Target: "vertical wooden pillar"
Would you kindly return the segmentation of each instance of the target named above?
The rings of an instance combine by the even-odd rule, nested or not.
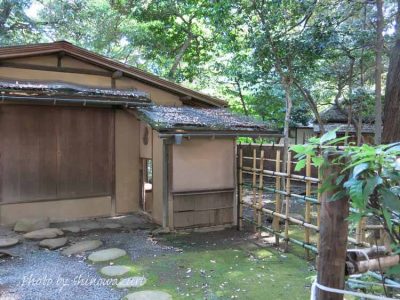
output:
[[[253,195],[252,199],[253,211],[253,221],[255,222],[254,224],[256,224],[257,220],[257,210],[253,207],[256,207],[257,203],[257,159],[256,154],[257,156],[257,151],[255,147],[253,150],[253,159],[252,178],[252,185]],[[256,232],[257,230],[257,226],[255,225],[253,227],[253,231]]]
[[[286,188],[285,205],[285,217],[286,215],[285,224],[285,238],[284,251],[287,252],[289,247],[289,218],[290,208],[291,180],[291,152],[288,152],[287,161],[287,169]]]
[[[330,201],[331,197],[338,191],[326,191],[321,194],[321,212],[320,237],[317,282],[327,287],[339,289],[344,289],[345,281],[345,267],[348,230],[348,224],[347,219],[349,211],[349,199],[345,198],[334,201]],[[329,163],[334,159],[334,155],[324,155],[326,162],[322,169],[322,182],[328,181],[333,185],[337,177],[331,174],[337,174],[341,171],[340,167]],[[317,296],[317,300],[343,300],[343,295],[328,292],[318,289]]]
[[[280,194],[276,192],[275,195],[275,212],[276,212],[280,213],[281,205],[281,196]],[[273,230],[277,232],[280,231],[280,218],[274,214],[272,226]],[[281,160],[280,151],[278,150],[277,149],[276,156],[275,172],[280,172],[280,166]],[[275,187],[276,191],[280,191],[281,184],[280,177],[276,175],[275,180]],[[279,245],[279,238],[281,238],[277,235],[275,235],[275,243],[278,247]]]
[[[243,170],[242,172],[243,164],[243,150],[241,146],[239,146],[239,172],[238,185],[239,183],[238,192],[238,230],[242,230],[243,226],[243,203],[242,205],[243,197]]]
[[[311,222],[311,203],[308,201],[306,201],[305,206],[305,222],[310,224]],[[311,177],[311,159],[310,155],[307,156],[306,165],[306,175],[307,177]],[[311,182],[308,178],[306,181],[306,196],[309,197],[311,196]],[[310,242],[310,229],[306,227],[305,228],[305,241],[308,245]],[[308,260],[310,257],[310,251],[309,249],[305,249],[307,258]]]
[[[263,182],[264,174],[263,176],[264,162],[264,151],[262,148],[260,155],[260,160],[259,167],[260,171],[259,180],[259,190],[257,207],[258,209],[257,215],[258,235],[259,239],[261,236],[262,214],[263,202]]]

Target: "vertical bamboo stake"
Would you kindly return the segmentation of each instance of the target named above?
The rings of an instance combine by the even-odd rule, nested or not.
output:
[[[306,201],[305,214],[305,222],[307,223],[311,223],[311,203],[308,201]],[[309,154],[306,159],[306,175],[307,177],[311,177],[311,158]],[[311,194],[311,182],[308,178],[306,181],[306,195],[308,198]],[[310,229],[305,227],[305,241],[308,245],[310,242]],[[310,251],[309,249],[305,249],[307,258],[308,260],[310,257]]]
[[[257,204],[258,212],[257,218],[258,230],[258,236],[260,239],[261,235],[262,215],[262,211],[261,210],[263,206],[263,181],[264,175],[263,177],[264,161],[264,151],[262,148],[260,155],[260,160],[259,167],[260,171],[259,182],[259,189],[258,206]]]
[[[363,217],[358,223],[356,229],[356,241],[357,245],[360,245],[365,240],[364,237],[365,232],[364,228],[365,222],[365,218]]]
[[[320,190],[322,185],[321,182],[322,178],[320,174],[321,171],[319,167],[318,168],[318,180],[319,178],[317,189],[317,199],[319,204],[317,206],[317,226],[319,230],[320,228],[320,223],[321,217],[320,219],[321,203],[321,195]],[[318,252],[319,254],[320,246],[320,242],[319,233],[318,231],[317,246]],[[318,267],[318,255],[317,258],[316,264]]]
[[[257,155],[257,151],[254,147],[253,152],[253,161],[252,176],[253,174],[252,180],[253,196],[252,201],[253,207],[256,207],[257,201],[257,174],[256,170],[257,164],[256,165],[257,161],[256,153]],[[253,221],[256,222],[257,218],[257,210],[253,208]],[[257,230],[257,226],[255,224],[253,227],[254,232],[258,231]]]
[[[289,215],[289,210],[290,210],[289,206],[290,202],[291,184],[291,177],[290,179],[291,171],[291,152],[288,152],[287,161],[287,176],[288,174],[286,181],[286,191],[287,195],[285,197],[285,214],[286,218],[285,223],[285,242],[284,251],[286,252],[288,251],[289,235],[289,219],[288,221]]]
[[[239,200],[238,206],[239,204],[239,218],[238,222],[239,226],[238,229],[241,230],[243,229],[243,184],[243,169],[242,171],[243,165],[243,151],[242,147],[240,147],[239,152],[239,195],[238,202]]]
[[[275,212],[280,212],[281,202],[281,196],[279,193],[275,193]],[[280,228],[280,218],[276,215],[273,217],[273,221],[272,226],[274,231],[278,232]],[[278,150],[277,149],[276,156],[275,172],[280,172],[280,163],[281,159],[280,156],[280,151]],[[276,191],[280,190],[281,183],[280,178],[279,176],[275,175],[275,187]],[[279,245],[279,236],[275,234],[275,241],[276,245]]]

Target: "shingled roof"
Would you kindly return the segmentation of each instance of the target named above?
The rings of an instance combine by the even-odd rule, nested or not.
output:
[[[115,104],[127,106],[135,106],[149,105],[151,102],[146,93],[132,89],[124,89],[126,90],[116,89],[98,88],[61,82],[18,81],[8,81],[0,80],[0,95],[3,100],[8,99],[12,101],[40,102],[47,101],[74,102],[99,103],[112,105]]]
[[[279,132],[272,128],[265,123],[249,117],[237,115],[225,109],[212,109],[185,107],[149,106],[148,107],[138,108],[138,112],[139,118],[149,123],[152,128],[161,132],[183,130],[190,131],[226,131],[240,133],[262,133],[266,134],[268,133],[275,134]]]
[[[227,102],[203,93],[193,90],[140,69],[96,53],[77,46],[65,41],[57,41],[52,43],[45,43],[21,45],[17,46],[0,47],[0,66],[7,66],[5,60],[14,58],[29,57],[40,55],[57,54],[61,53],[69,56],[103,68],[112,72],[121,71],[122,75],[180,96],[183,103],[188,105],[214,107],[223,107],[227,106]]]

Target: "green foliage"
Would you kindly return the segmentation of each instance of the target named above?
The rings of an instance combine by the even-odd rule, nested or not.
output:
[[[299,159],[296,170],[302,169],[305,165],[306,156],[310,155],[315,166],[323,168],[334,165],[338,166],[340,171],[323,182],[321,192],[336,191],[331,200],[333,201],[347,197],[353,209],[349,218],[353,222],[357,222],[364,216],[371,216],[381,223],[391,238],[396,250],[400,250],[400,238],[398,222],[398,214],[400,210],[400,178],[399,169],[400,143],[387,145],[371,146],[365,144],[359,147],[355,146],[349,146],[339,150],[336,144],[344,140],[336,137],[336,131],[331,131],[318,138],[311,138],[308,144],[291,146],[291,150],[297,153],[295,157]],[[324,161],[328,155],[335,155],[333,161]]]

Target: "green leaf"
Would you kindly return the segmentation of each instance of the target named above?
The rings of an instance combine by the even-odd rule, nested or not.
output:
[[[325,144],[327,142],[332,140],[336,138],[336,130],[334,131],[329,131],[324,134],[320,139],[320,144]]]
[[[373,192],[377,186],[383,183],[383,179],[380,176],[376,175],[373,177],[369,177],[371,178],[366,179],[366,183],[363,191],[363,195],[364,199],[368,199],[369,197]]]
[[[299,171],[303,169],[306,165],[306,159],[302,159],[304,160],[301,160],[297,162],[295,167],[295,171]]]
[[[379,188],[380,195],[381,193],[383,203],[391,210],[400,211],[400,200],[399,196],[398,196],[389,189],[385,188],[381,188],[380,190]]]
[[[391,233],[393,229],[393,225],[391,219],[391,215],[387,209],[383,208],[383,210],[382,208],[383,216],[389,228],[389,230]]]
[[[343,190],[341,190],[337,192],[327,201],[331,202],[329,201],[335,201],[343,199],[346,195],[346,192]]]
[[[353,178],[357,178],[358,176],[359,175],[366,170],[370,169],[369,168],[369,163],[360,163],[355,166],[353,170],[352,175]]]
[[[362,209],[366,206],[365,205],[363,197],[363,182],[361,181],[355,181],[354,183],[350,185],[349,189],[349,193],[352,201],[353,201],[355,207]]]
[[[336,185],[340,185],[346,176],[347,175],[341,174],[343,175],[338,176],[336,180]]]
[[[306,147],[305,145],[297,144],[299,145],[294,145],[290,147],[290,150],[295,152],[298,153],[304,153]]]
[[[319,156],[315,156],[317,157],[313,157],[311,158],[314,166],[316,167],[320,167],[323,163],[324,162],[324,158]]]
[[[387,275],[399,275],[400,273],[400,265],[396,265],[391,267],[385,272],[386,274]]]

